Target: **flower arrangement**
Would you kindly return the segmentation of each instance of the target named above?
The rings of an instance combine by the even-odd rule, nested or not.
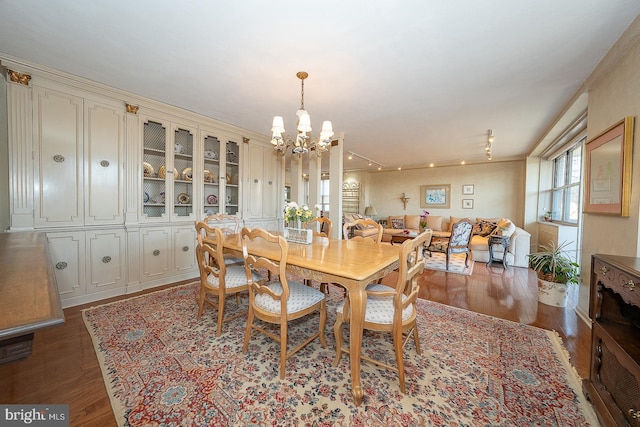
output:
[[[426,229],[428,224],[427,222],[427,218],[429,214],[430,213],[426,210],[424,210],[423,214],[420,215],[420,220],[419,225],[421,229]]]
[[[305,223],[309,221],[314,218],[314,214],[310,208],[306,205],[298,206],[297,203],[292,201],[285,205],[284,214],[284,219],[290,226],[295,224],[297,226],[298,223]],[[315,205],[315,209],[318,210],[319,206]]]

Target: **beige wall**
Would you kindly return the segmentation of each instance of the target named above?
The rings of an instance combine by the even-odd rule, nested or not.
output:
[[[430,214],[437,215],[463,217],[509,217],[519,226],[523,226],[524,216],[525,178],[525,160],[522,161],[498,162],[479,165],[466,165],[393,171],[344,174],[346,179],[363,179],[365,205],[362,206],[375,205],[379,219],[392,215],[411,214],[420,214],[424,211],[420,206],[420,185],[451,184],[451,200],[450,209],[429,209]],[[462,185],[474,184],[474,195],[462,195]],[[474,209],[462,209],[462,198],[473,200]],[[403,192],[410,198],[405,211],[400,198]]]
[[[581,287],[579,308],[588,312],[588,304],[591,254],[600,253],[638,257],[640,253],[638,241],[639,235],[640,171],[640,90],[640,42],[636,42],[628,53],[597,82],[590,88],[588,107],[588,140],[590,140],[626,116],[635,116],[636,120],[634,138],[632,188],[629,217],[610,216],[589,214],[584,214],[581,265],[583,283]]]

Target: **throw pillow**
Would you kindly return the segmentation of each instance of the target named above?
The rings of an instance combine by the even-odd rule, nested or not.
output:
[[[509,237],[513,234],[516,228],[516,227],[510,220],[502,218],[498,223],[494,232],[496,234],[504,236]]]
[[[478,221],[474,226],[473,234],[485,237],[492,233],[495,229],[496,228],[496,224],[488,221]]]
[[[428,228],[434,231],[443,231],[442,228],[443,217],[441,216],[428,215],[427,218],[427,228]]]
[[[420,222],[420,216],[418,215],[406,215],[405,218],[405,228],[410,229],[418,230],[420,226],[419,224]]]
[[[404,223],[404,216],[399,216],[395,217],[390,217],[391,224],[393,229],[403,229],[405,228]]]

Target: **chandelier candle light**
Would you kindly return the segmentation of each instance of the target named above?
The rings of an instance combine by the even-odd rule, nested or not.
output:
[[[275,150],[284,155],[290,146],[293,153],[299,156],[308,152],[311,148],[315,150],[318,156],[327,151],[331,145],[331,138],[334,134],[331,121],[323,121],[322,128],[318,141],[310,141],[310,137],[307,133],[312,132],[310,114],[304,109],[304,80],[308,77],[308,73],[304,71],[300,71],[296,75],[301,81],[301,103],[300,108],[296,114],[298,118],[297,127],[298,132],[295,141],[287,137],[286,139],[282,136],[285,132],[283,116],[274,116],[272,124],[272,138],[271,142],[274,146]]]

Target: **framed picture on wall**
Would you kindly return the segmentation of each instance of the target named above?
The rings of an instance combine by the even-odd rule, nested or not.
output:
[[[473,195],[474,193],[474,185],[472,184],[467,184],[462,186],[462,194],[465,195]]]
[[[473,209],[473,205],[474,203],[473,199],[463,199],[462,202],[462,208],[465,209]]]
[[[421,208],[443,208],[447,209],[450,208],[450,184],[439,184],[437,185],[424,185],[420,186],[420,198]]]
[[[584,213],[604,214],[628,217],[631,192],[632,161],[634,117],[627,117],[586,143],[585,188]]]

